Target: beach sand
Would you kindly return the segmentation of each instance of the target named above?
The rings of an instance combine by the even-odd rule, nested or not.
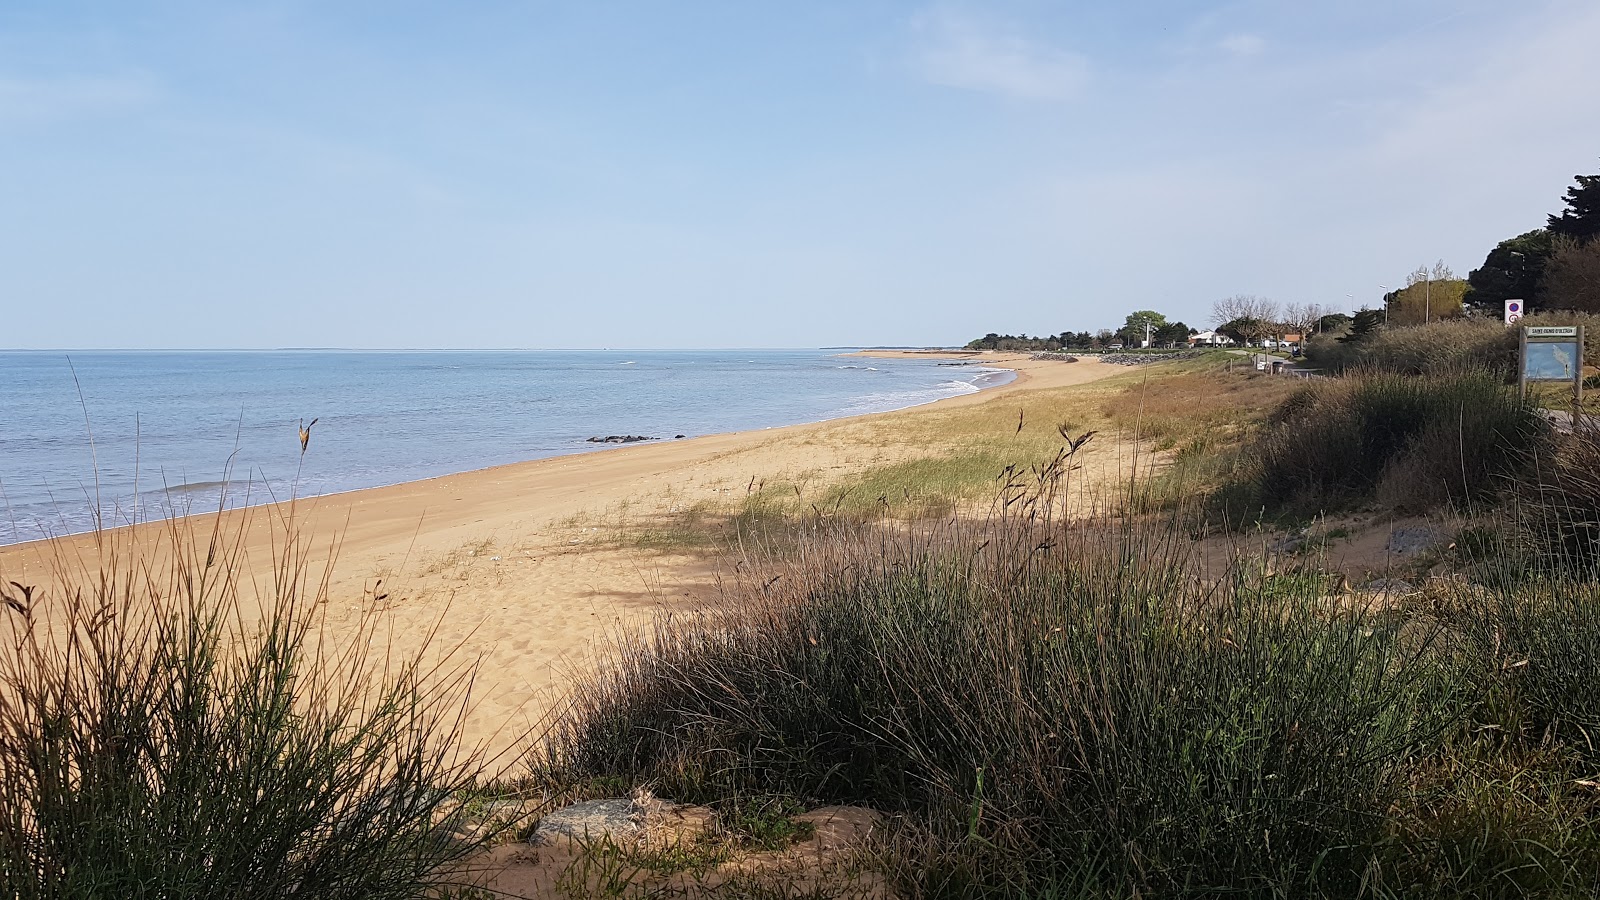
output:
[[[957,406],[998,402],[1018,392],[1086,384],[1126,370],[1095,361],[1034,361],[1025,354],[874,351],[862,355],[958,358],[1016,370],[1018,378],[1006,385],[908,410],[758,431],[732,433],[541,460],[301,501],[293,509],[298,532],[314,541],[313,562],[326,563],[337,540],[337,556],[328,585],[327,614],[335,629],[375,608],[390,616],[396,649],[403,653],[437,624],[434,647],[458,647],[463,656],[483,660],[467,737],[503,750],[551,709],[559,688],[608,630],[638,624],[652,609],[714,598],[717,574],[703,557],[641,550],[616,539],[615,526],[623,517],[635,522],[711,498],[740,498],[752,483],[809,472],[817,483],[907,457],[918,449],[882,438],[910,418]],[[49,584],[52,556],[93,558],[94,538],[81,536],[0,548],[0,578],[25,584]],[[225,518],[245,526],[248,566],[263,580],[283,534],[281,508],[230,512]]]

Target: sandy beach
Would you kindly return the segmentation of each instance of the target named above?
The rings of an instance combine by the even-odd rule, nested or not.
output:
[[[328,617],[336,627],[376,608],[391,616],[398,650],[442,621],[435,646],[460,646],[460,652],[484,660],[468,736],[501,745],[548,712],[556,688],[587,656],[596,638],[660,606],[711,597],[716,575],[701,557],[639,550],[614,539],[619,522],[645,520],[706,499],[742,496],[752,483],[799,476],[819,485],[867,467],[895,461],[918,450],[883,438],[911,418],[965,405],[996,403],[1019,392],[1083,385],[1125,370],[1095,361],[1035,361],[1025,354],[870,350],[865,355],[953,358],[1013,369],[1018,377],[1006,385],[907,410],[758,431],[732,433],[527,462],[420,481],[298,501],[294,524],[315,543],[314,564],[326,562],[336,539],[339,547],[328,585]],[[92,536],[0,547],[0,577],[25,584],[48,584],[52,553],[93,558]],[[267,573],[281,529],[282,508],[228,512],[227,516],[247,529],[245,549],[252,570]]]

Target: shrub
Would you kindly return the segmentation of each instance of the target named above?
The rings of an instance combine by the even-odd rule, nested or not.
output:
[[[1357,370],[1415,375],[1441,375],[1486,369],[1504,379],[1514,378],[1518,348],[1517,331],[1492,318],[1439,320],[1425,325],[1383,327],[1359,341],[1342,341],[1335,335],[1318,335],[1306,342],[1306,359],[1313,365],[1336,373]],[[1600,331],[1587,315],[1567,312],[1545,312],[1524,318],[1523,324],[1533,326],[1567,325],[1587,323],[1585,356],[1590,360],[1600,357]]]
[[[1416,326],[1395,326],[1379,329],[1362,341],[1342,342],[1328,336],[1321,336],[1307,343],[1306,358],[1315,366],[1339,372],[1357,369],[1405,374],[1445,374],[1466,369],[1489,369],[1508,377],[1514,370],[1517,340],[1515,330],[1505,328],[1501,323],[1484,319],[1449,319]]]
[[[187,523],[171,523],[163,538],[147,545],[125,533],[100,535],[101,554],[82,569],[59,557],[51,583],[34,587],[12,582],[1,592],[10,639],[0,651],[0,894],[10,897],[426,897],[479,842],[450,836],[462,812],[449,813],[451,796],[478,783],[484,764],[456,742],[471,668],[453,670],[387,656],[370,620],[337,646],[321,642],[320,578],[307,573],[302,545],[291,537],[260,597],[253,599],[239,532],[194,537]]]
[[[608,773],[651,782],[682,799],[708,801],[727,795],[792,795],[906,811],[930,837],[906,876],[920,893],[948,893],[962,881],[1026,891],[1091,882],[1116,894],[1294,891],[1315,882],[1336,891],[1353,889],[1404,774],[1398,763],[1448,717],[1446,705],[1427,702],[1426,638],[1380,625],[1361,610],[1326,605],[1321,578],[1272,579],[1241,569],[1213,586],[1187,575],[1186,539],[1174,528],[1007,521],[976,528],[832,531],[787,561],[748,560],[747,577],[716,607],[659,618],[650,632],[620,642],[598,674],[577,684],[573,706],[544,747],[538,764],[548,777],[580,779]]]
[[[1370,373],[1308,385],[1300,395],[1286,402],[1252,448],[1257,458],[1260,495],[1270,507],[1320,512],[1373,496],[1382,488],[1386,500],[1403,509],[1421,511],[1446,503],[1463,504],[1489,495],[1533,462],[1548,430],[1530,405],[1520,400],[1492,373],[1479,370],[1450,375],[1411,377],[1385,373]]]

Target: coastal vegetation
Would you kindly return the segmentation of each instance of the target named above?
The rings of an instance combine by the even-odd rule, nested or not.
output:
[[[877,518],[846,518],[794,507],[761,522],[783,541],[743,539],[738,573],[716,602],[621,639],[535,754],[536,770],[555,783],[644,782],[673,797],[715,805],[753,796],[868,805],[901,817],[867,860],[906,896],[1155,896],[1588,897],[1600,888],[1600,760],[1592,743],[1600,721],[1600,588],[1593,565],[1596,437],[1555,435],[1493,372],[1380,373],[1310,383],[1226,421],[1183,412],[1230,380],[1264,388],[1290,379],[1228,373],[1214,362],[1181,364],[1100,389],[1099,427],[1127,410],[1131,396],[1173,397],[1145,419],[1176,438],[1126,493],[1076,504],[1071,479],[1097,442],[1062,427],[1053,457],[1002,477],[992,503],[932,519],[883,505]],[[1272,533],[1306,534],[1328,515],[1353,510],[1381,517],[1436,510],[1455,523],[1433,548],[1363,587],[1323,549]],[[1247,494],[1257,504],[1251,515],[1218,515],[1218,503]],[[1174,485],[1209,458],[1211,478]],[[1228,441],[1203,441],[1207,428],[1226,429]],[[1061,404],[1062,415],[1086,415],[1086,405]]]
[[[465,801],[497,772],[481,753],[461,744],[460,729],[476,668],[425,642],[412,654],[389,653],[379,617],[368,614],[336,643],[327,640],[325,575],[307,564],[308,539],[287,531],[271,573],[255,584],[241,546],[245,526],[226,526],[220,518],[212,527],[188,518],[134,536],[106,531],[89,559],[59,553],[48,582],[0,586],[6,639],[0,652],[0,895],[19,898],[193,898],[230,897],[405,898],[437,895],[453,883],[453,872],[507,826],[478,827]]]
[[[1505,381],[1514,381],[1518,346],[1517,331],[1505,327],[1498,319],[1468,318],[1437,320],[1423,326],[1384,326],[1377,311],[1368,311],[1341,331],[1310,337],[1304,350],[1308,365],[1330,372],[1379,371],[1413,375],[1455,372],[1476,368],[1490,371]],[[1585,313],[1569,311],[1548,311],[1524,317],[1523,324],[1535,327],[1585,325],[1585,359],[1600,359],[1600,334],[1596,333],[1594,318]]]

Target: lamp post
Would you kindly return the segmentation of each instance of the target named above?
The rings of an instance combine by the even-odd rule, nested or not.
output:
[[[1431,320],[1431,272],[1425,272],[1425,325]]]
[[[1383,284],[1379,284],[1379,288],[1385,292],[1384,307],[1384,322],[1386,326],[1388,324],[1389,306],[1389,302],[1387,296],[1389,292],[1389,288]]]

